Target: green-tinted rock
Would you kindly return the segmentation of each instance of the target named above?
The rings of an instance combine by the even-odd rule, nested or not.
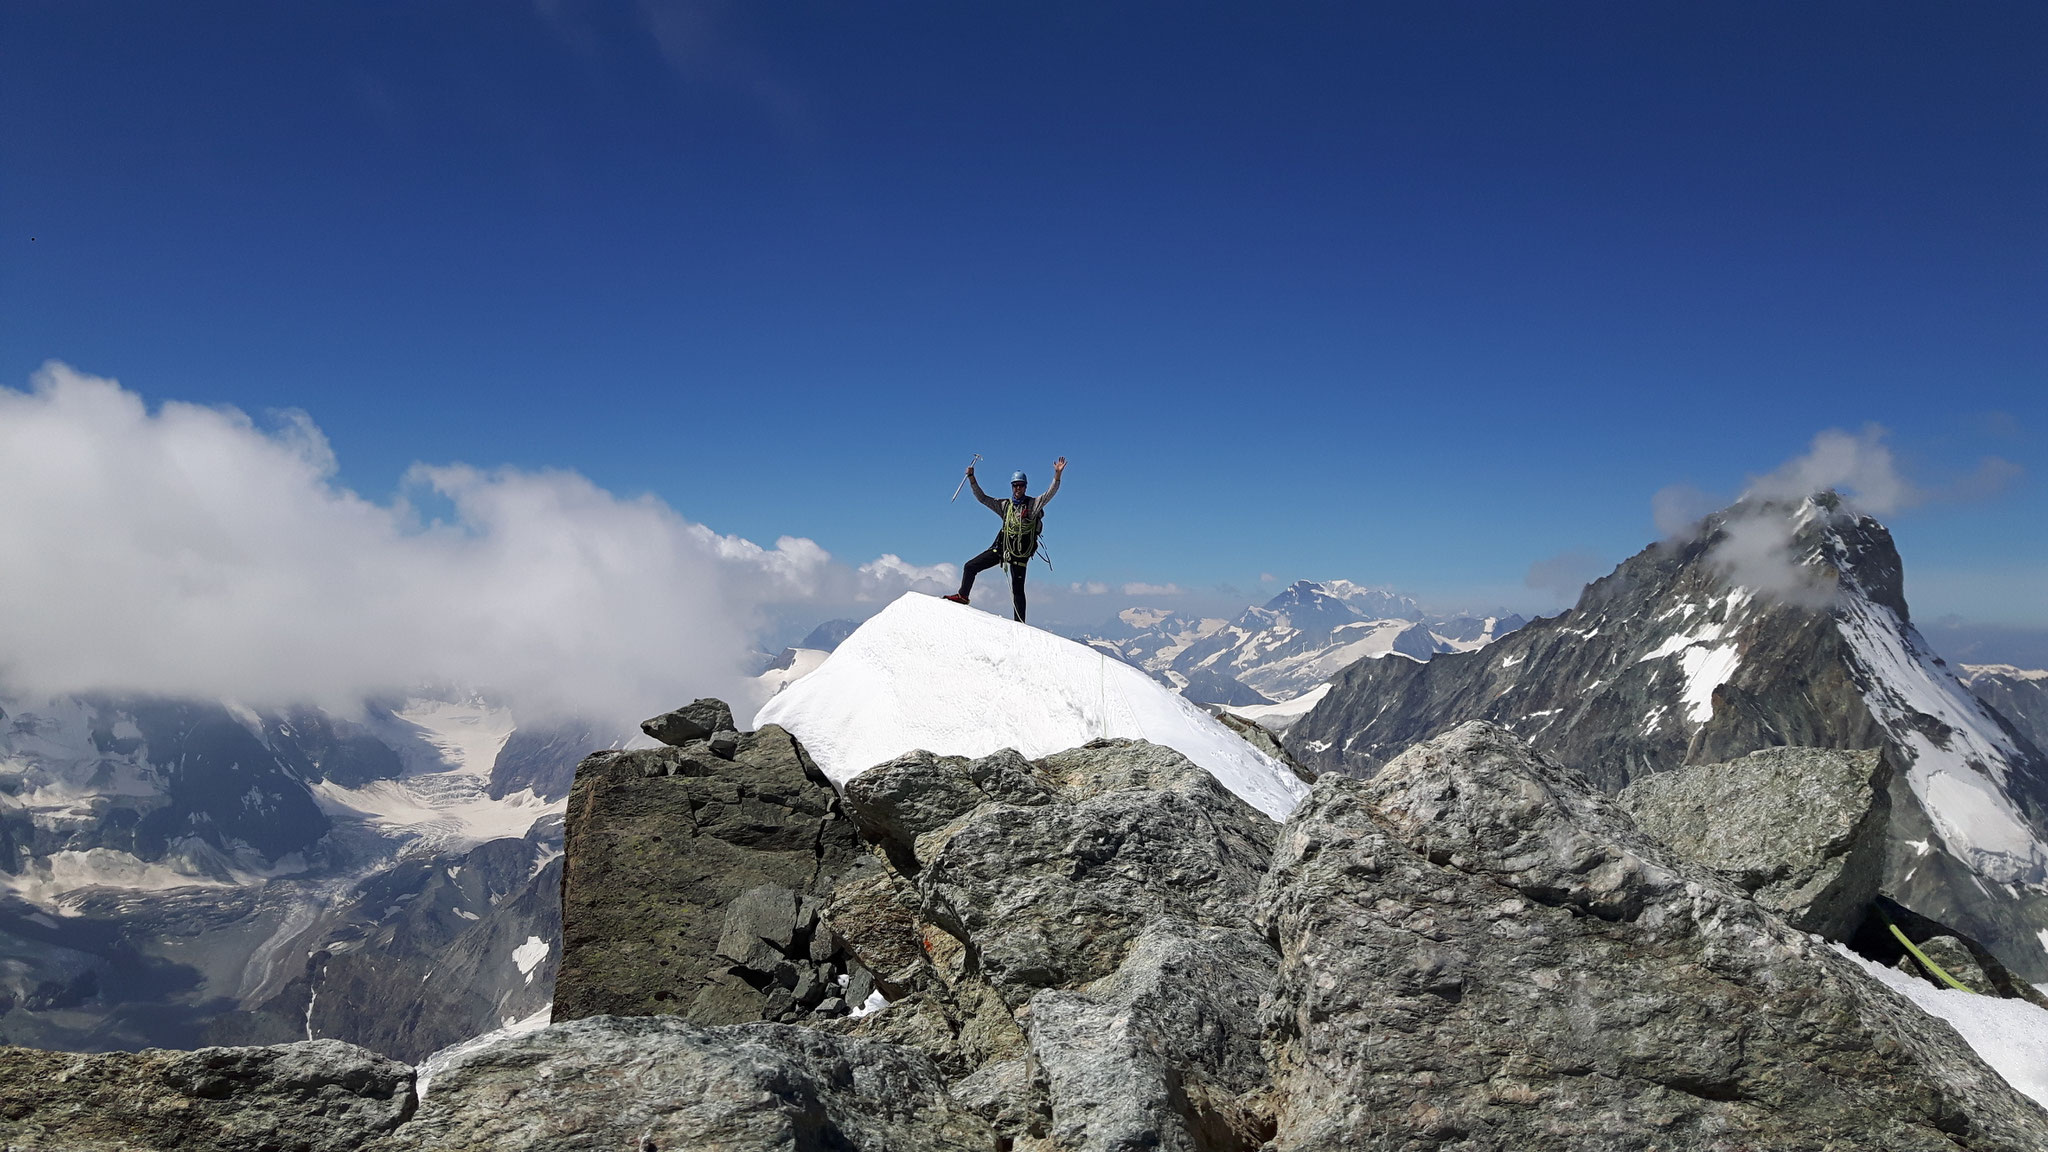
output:
[[[736,969],[733,958],[717,956],[731,905],[747,891],[767,887],[814,899],[830,895],[833,879],[860,856],[857,832],[840,810],[836,795],[786,731],[770,725],[740,738],[732,761],[673,747],[596,753],[580,764],[567,808],[563,889],[563,958],[556,986],[554,1020],[571,1020],[593,1015],[678,1015],[699,1024],[738,1023],[792,1010],[812,945],[793,928],[774,945],[794,953],[790,969],[771,984],[770,974]]]
[[[0,1047],[0,1149],[60,1152],[151,1152],[170,1149],[212,1152],[352,1152],[411,1116],[415,1104],[412,1068],[341,1041],[321,1040],[266,1047],[206,1048],[193,1051],[152,1050],[85,1054]]]
[[[1726,874],[1737,887],[1797,928],[1837,940],[1849,940],[1878,892],[1890,808],[1886,788],[1888,774],[1878,752],[1785,747],[1760,750],[1728,763],[1699,765],[1635,780],[1617,798],[1642,827],[1686,859]]]

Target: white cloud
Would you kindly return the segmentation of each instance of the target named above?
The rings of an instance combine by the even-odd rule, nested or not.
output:
[[[1832,490],[1841,496],[1848,510],[1884,516],[1922,504],[1984,498],[1995,494],[2021,473],[2018,467],[1996,456],[1983,458],[1974,474],[1935,488],[1922,488],[1903,474],[1880,426],[1871,423],[1857,433],[1831,428],[1816,434],[1807,451],[1765,475],[1752,477],[1740,503],[1734,506],[1708,559],[1737,583],[1787,602],[1816,606],[1826,604],[1833,594],[1803,557],[1794,553],[1795,526],[1781,514],[1763,511],[1760,504],[1794,505],[1809,496]],[[1689,489],[1671,488],[1659,492],[1652,503],[1661,528],[1671,533],[1682,520],[1697,520],[1704,496]]]
[[[1138,582],[1122,584],[1121,590],[1124,595],[1131,596],[1180,595],[1183,591],[1177,584],[1169,583],[1163,585]]]
[[[1091,581],[1087,582],[1076,582],[1069,585],[1069,590],[1080,595],[1097,596],[1107,594],[1110,590],[1108,585],[1099,581]]]
[[[857,570],[862,578],[861,600],[870,600],[894,595],[908,588],[924,591],[951,591],[958,586],[961,571],[956,565],[945,562],[922,566],[912,564],[890,552],[862,566]]]
[[[1676,538],[1695,534],[1703,518],[1720,507],[1723,502],[1690,485],[1672,485],[1658,490],[1652,497],[1652,517],[1657,531],[1663,538]]]
[[[335,454],[305,413],[283,413],[265,430],[238,411],[168,402],[154,413],[120,385],[52,363],[34,377],[32,392],[0,392],[0,680],[11,691],[45,694],[104,691],[235,697],[253,703],[307,701],[336,705],[432,679],[492,687],[522,703],[634,719],[703,694],[738,694],[744,657],[766,610],[785,605],[870,600],[954,579],[952,565],[917,566],[890,555],[851,569],[808,539],[784,537],[769,548],[695,524],[652,496],[620,497],[571,472],[415,466],[404,490],[451,504],[452,521],[425,523],[408,499],[381,506],[334,485]]]
[[[1795,501],[1826,490],[1835,490],[1867,512],[1883,516],[1919,501],[1914,487],[1899,473],[1890,447],[1883,442],[1887,431],[1873,424],[1854,434],[1840,429],[1827,429],[1816,435],[1807,453],[1790,460],[1770,474],[1752,478],[1746,496],[1763,499]]]
[[[1806,565],[1794,551],[1797,524],[1782,513],[1738,512],[1726,520],[1721,538],[1707,555],[1708,561],[1723,572],[1733,583],[1786,603],[1815,607],[1827,605],[1834,595],[1833,587],[1818,580],[1815,569]]]

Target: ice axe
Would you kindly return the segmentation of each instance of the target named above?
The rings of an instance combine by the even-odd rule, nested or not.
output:
[[[956,490],[948,502],[956,502],[960,492],[964,487],[966,480],[964,472],[961,480],[956,485]],[[971,469],[983,458],[981,454],[974,453],[967,468]]]

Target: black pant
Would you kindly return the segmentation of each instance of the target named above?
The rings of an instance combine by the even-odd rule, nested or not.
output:
[[[1003,562],[999,543],[966,562],[959,594],[964,599],[969,597],[976,578],[980,573]],[[1024,623],[1026,616],[1025,580],[1029,561],[1010,564],[1010,572],[1014,611],[1014,620]]]

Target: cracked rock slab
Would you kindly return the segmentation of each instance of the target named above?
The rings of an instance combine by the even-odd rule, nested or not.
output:
[[[1723,873],[1740,889],[1796,927],[1840,941],[1850,939],[1879,891],[1890,810],[1887,789],[1889,773],[1877,752],[1781,747],[1760,750],[1726,763],[1698,765],[1635,780],[1616,797],[1642,828],[1667,843],[1679,856]]]
[[[83,1054],[0,1047],[0,1146],[9,1152],[45,1149],[67,1152],[139,1152],[156,1149],[187,1149],[211,1152],[351,1152],[394,1128],[414,1112],[413,1068],[335,1039],[283,1045]]]
[[[623,1018],[598,1016],[548,1028],[474,1053],[440,1072],[418,1114],[398,1132],[364,1152],[682,1152],[994,1152],[995,1140],[982,1120],[951,1102],[930,1060],[908,1048],[769,1023],[703,1029],[673,1018]]]
[[[1578,773],[1543,760],[1502,728],[1474,722],[1409,750],[1368,783],[1326,773],[1282,833],[1260,898],[1262,923],[1283,957],[1267,1020],[1279,1152],[1346,1147],[1583,1152],[1590,1149],[1842,1149],[2008,1152],[2048,1147],[2048,1114],[2010,1088],[1945,1023],[1927,1016],[1834,952],[1644,836]]]

